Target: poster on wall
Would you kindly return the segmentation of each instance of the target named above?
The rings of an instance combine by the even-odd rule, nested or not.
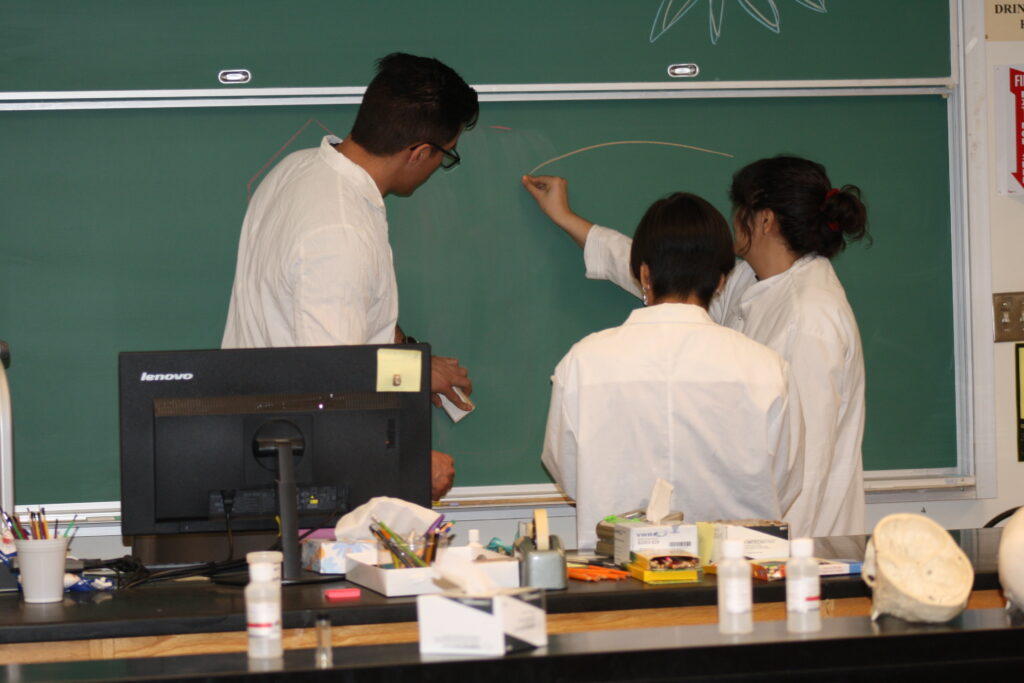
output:
[[[994,89],[996,102],[997,168],[998,190],[1001,195],[1007,196],[1024,197],[1024,65],[996,66]]]

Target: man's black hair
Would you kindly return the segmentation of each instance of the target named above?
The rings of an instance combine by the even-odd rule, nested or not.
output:
[[[388,156],[418,143],[427,143],[444,147],[462,130],[470,128],[475,124],[479,113],[477,94],[455,71],[438,60],[401,53],[392,53],[377,61],[378,72],[367,88],[350,135],[352,140],[374,155]]]

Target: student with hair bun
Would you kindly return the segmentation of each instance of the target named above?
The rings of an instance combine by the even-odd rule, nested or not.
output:
[[[793,535],[829,536],[863,533],[865,507],[861,450],[865,417],[863,352],[856,320],[830,259],[842,251],[848,242],[866,237],[866,211],[855,186],[834,187],[822,165],[797,157],[781,156],[753,162],[735,174],[731,188],[735,252],[741,258],[722,291],[709,305],[712,319],[774,349],[789,363],[791,391],[799,395],[805,433],[804,476],[801,494],[785,514]],[[609,280],[640,296],[643,292],[629,272],[630,238],[613,230],[592,224],[570,210],[565,179],[547,176],[524,176],[523,183],[543,211],[583,248],[588,278]]]

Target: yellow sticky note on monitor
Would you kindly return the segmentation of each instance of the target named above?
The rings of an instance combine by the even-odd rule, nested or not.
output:
[[[378,349],[377,362],[377,392],[415,392],[420,391],[422,379],[422,351],[415,349]]]

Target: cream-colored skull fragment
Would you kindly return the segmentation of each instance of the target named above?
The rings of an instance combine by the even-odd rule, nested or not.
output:
[[[965,607],[974,582],[974,570],[968,558],[946,530],[924,515],[899,513],[889,515],[878,522],[867,545],[862,574],[865,581],[873,590],[872,619],[888,614],[913,622],[941,623],[956,617]]]

